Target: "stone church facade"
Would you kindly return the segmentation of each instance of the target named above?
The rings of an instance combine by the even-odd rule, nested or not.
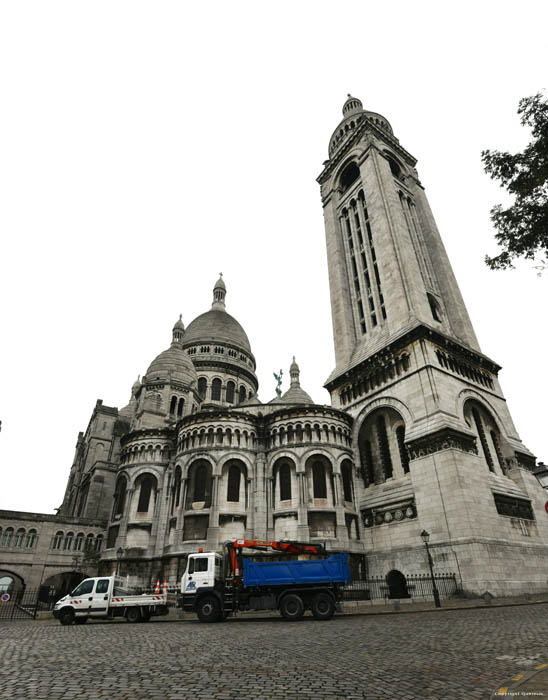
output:
[[[148,586],[159,577],[176,586],[190,551],[219,548],[225,540],[242,537],[326,542],[328,549],[349,551],[353,576],[425,573],[429,569],[420,533],[428,530],[435,569],[455,572],[466,591],[510,594],[548,589],[548,516],[544,510],[545,494],[532,473],[536,460],[519,439],[498,381],[499,366],[481,351],[415,167],[416,161],[400,144],[387,120],[350,95],[329,145],[329,156],[319,177],[325,222],[336,366],[326,382],[332,407],[316,405],[302,387],[295,359],[290,367],[291,388],[268,403],[259,401],[255,359],[245,329],[226,311],[226,288],[222,276],[214,286],[212,307],[185,327],[180,319],[173,325],[171,345],[154,359],[143,377],[132,386],[129,404],[120,410],[97,402],[86,432],[80,433],[62,505],[57,516],[0,511],[0,579],[7,571],[31,586],[67,574],[121,571],[134,585]]]

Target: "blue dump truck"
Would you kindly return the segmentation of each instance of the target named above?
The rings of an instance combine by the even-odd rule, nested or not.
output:
[[[341,601],[343,588],[350,580],[348,557],[347,553],[339,553],[328,556],[323,545],[288,541],[278,542],[240,539],[225,544],[223,555],[213,552],[200,552],[189,555],[186,570],[182,578],[178,604],[184,611],[195,612],[201,622],[217,622],[238,611],[250,611],[279,610],[283,618],[294,621],[302,618],[306,610],[310,610],[317,620],[330,620]],[[323,555],[324,558],[284,561],[278,559],[270,561],[258,562],[243,556],[243,549],[252,549],[256,551],[274,551],[288,554]]]

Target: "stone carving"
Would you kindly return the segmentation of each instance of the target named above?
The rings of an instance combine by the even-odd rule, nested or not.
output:
[[[374,508],[365,509],[361,511],[362,521],[365,528],[369,528],[385,524],[401,522],[406,519],[412,519],[416,517],[417,513],[414,499],[408,499],[408,500],[381,506]]]
[[[426,456],[443,450],[454,449],[475,454],[478,454],[478,450],[475,437],[462,433],[451,428],[445,428],[429,435],[419,438],[408,443],[406,445],[411,460]]]

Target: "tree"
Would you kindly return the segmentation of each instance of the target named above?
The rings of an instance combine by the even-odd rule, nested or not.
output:
[[[492,179],[497,180],[514,198],[513,204],[505,209],[500,204],[491,208],[491,218],[496,230],[495,238],[503,251],[494,257],[485,256],[485,263],[493,270],[513,268],[513,261],[518,258],[531,259],[541,255],[540,266],[542,270],[548,268],[548,102],[540,92],[533,96],[521,99],[518,108],[518,114],[521,118],[521,125],[531,127],[532,140],[524,150],[515,154],[486,150],[482,152],[482,161],[486,172]]]

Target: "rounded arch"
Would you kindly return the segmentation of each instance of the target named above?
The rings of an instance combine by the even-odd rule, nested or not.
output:
[[[407,580],[404,574],[398,570],[394,569],[387,573],[385,578],[389,591],[389,598],[394,599],[409,598],[410,596],[407,585]]]
[[[220,459],[216,466],[213,467],[213,474],[217,476],[222,476],[224,467],[227,463],[233,460],[241,461],[245,465],[246,469],[248,475],[253,472],[253,463],[249,456],[240,452],[234,451]]]
[[[380,396],[367,403],[358,414],[354,421],[354,447],[357,448],[357,436],[363,423],[371,413],[379,408],[391,408],[401,414],[407,434],[410,432],[415,422],[414,416],[406,404],[402,401],[393,397],[385,396]]]
[[[127,475],[125,473],[119,475],[117,479],[113,499],[113,507],[111,519],[116,519],[122,516],[124,511],[127,491],[128,481]]]
[[[158,480],[153,472],[146,470],[134,479],[135,488],[136,508],[136,513],[142,517],[147,514],[154,512],[157,488],[158,488]]]
[[[409,471],[409,462],[405,442],[405,436],[406,426],[404,416],[392,406],[388,406],[384,403],[375,407],[366,413],[359,425],[356,436],[357,450],[360,461],[360,469],[363,483],[366,488],[393,478],[400,478]]]
[[[280,507],[283,502],[287,503],[292,501],[294,492],[296,491],[296,481],[297,465],[292,457],[286,455],[282,455],[277,457],[272,467],[273,504],[274,508]]]
[[[341,188],[342,183],[341,182],[343,174],[349,167],[353,165],[359,169],[358,162],[360,154],[359,155],[358,149],[355,149],[349,153],[347,157],[334,172],[332,178],[334,189]]]
[[[325,454],[324,452],[316,451],[307,458],[305,465],[305,471],[307,478],[309,496],[314,503],[322,503],[333,506],[335,502],[333,480],[333,464],[332,457]]]
[[[185,508],[195,510],[203,508],[208,508],[211,506],[212,490],[212,465],[210,461],[202,458],[197,458],[192,461],[188,468],[188,484]]]
[[[247,506],[247,479],[248,471],[245,462],[240,459],[232,457],[224,462],[222,468],[222,479],[223,487],[222,492],[226,499],[227,504],[233,504],[237,503]]]
[[[24,590],[26,586],[25,581],[23,576],[10,569],[2,568],[0,570],[0,593],[8,593],[11,595],[16,592]]]
[[[403,161],[390,150],[386,148],[382,150],[384,156],[388,162],[393,176],[400,178],[408,171]]]
[[[465,388],[459,392],[456,398],[455,405],[456,412],[458,416],[464,417],[464,405],[469,400],[474,400],[483,405],[486,410],[491,413],[497,424],[497,428],[505,438],[509,437],[505,428],[505,426],[495,406],[481,393],[471,388]]]
[[[478,454],[483,457],[490,471],[494,473],[500,470],[505,476],[507,463],[506,452],[511,460],[514,451],[508,445],[499,428],[498,422],[484,403],[471,396],[463,403],[463,417],[469,428],[475,433],[478,450]]]

